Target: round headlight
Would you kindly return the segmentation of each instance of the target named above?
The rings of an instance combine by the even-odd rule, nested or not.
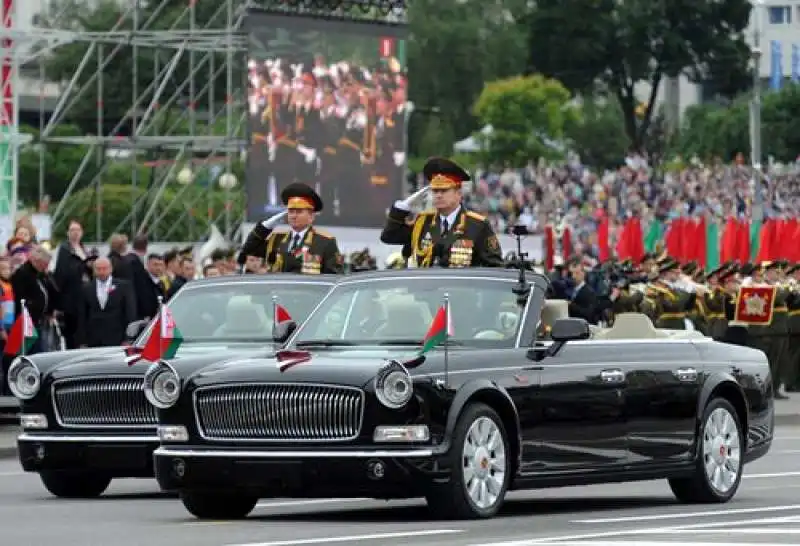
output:
[[[41,373],[34,363],[27,358],[17,357],[10,365],[8,373],[8,381],[10,390],[15,397],[25,400],[31,399],[37,395],[41,387]]]
[[[175,370],[168,364],[164,362],[159,362],[150,366],[145,374],[144,381],[144,390],[145,396],[150,403],[157,408],[164,409],[171,407],[178,401],[181,391],[181,385],[180,378]]]
[[[376,396],[381,404],[391,409],[398,409],[404,407],[411,399],[413,395],[413,383],[408,373],[403,366],[398,363],[394,362],[380,371],[376,377],[375,382],[375,388]]]

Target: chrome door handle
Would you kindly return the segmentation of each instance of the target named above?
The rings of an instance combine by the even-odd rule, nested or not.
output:
[[[696,369],[692,368],[681,368],[673,372],[680,382],[689,382],[694,381],[698,378],[698,373]]]
[[[625,374],[621,370],[617,369],[611,370],[603,370],[600,375],[603,382],[606,383],[620,383],[624,382],[625,378]]]

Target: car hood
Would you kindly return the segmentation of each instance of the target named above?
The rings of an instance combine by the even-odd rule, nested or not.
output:
[[[107,375],[142,376],[151,364],[146,361],[138,361],[131,365],[126,364],[126,351],[121,347],[67,351],[60,354],[66,355],[75,352],[55,366],[48,367],[48,375],[54,380],[84,376]],[[266,357],[274,353],[274,349],[271,345],[234,343],[193,343],[181,346],[176,356],[168,362],[177,369],[187,369],[192,370],[209,365],[214,362],[241,355],[256,355]]]
[[[337,384],[361,387],[373,378],[377,372],[388,360],[399,356],[397,350],[376,349],[378,350],[341,350],[316,352],[307,359],[281,370],[282,363],[274,356],[267,358],[244,358],[232,359],[198,370],[190,380],[187,386],[201,387],[237,383],[261,383],[268,382]]]

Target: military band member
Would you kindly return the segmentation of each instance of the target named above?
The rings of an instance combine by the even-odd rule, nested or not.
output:
[[[240,252],[239,263],[244,263],[247,256],[265,256],[267,271],[311,274],[341,274],[343,270],[343,260],[335,238],[313,228],[312,224],[315,214],[321,211],[323,207],[322,200],[314,190],[305,184],[295,183],[286,187],[281,194],[281,198],[287,210],[257,224],[249,234]],[[286,216],[290,229],[286,231],[273,231],[282,220]]]
[[[790,277],[786,284],[790,291],[787,300],[788,315],[787,322],[787,328],[789,336],[788,357],[789,366],[786,372],[786,385],[785,387],[787,392],[797,392],[800,388],[800,281],[800,264],[795,264],[787,269],[786,274]]]
[[[397,201],[391,209],[380,238],[383,243],[397,245],[411,245],[411,258],[417,267],[430,267],[438,265],[444,267],[503,267],[504,263],[498,239],[486,218],[474,212],[464,209],[462,202],[462,183],[470,180],[469,173],[453,162],[443,158],[432,158],[425,164],[423,172],[430,185],[402,201]],[[434,210],[420,213],[410,225],[407,221],[412,207],[420,201],[428,190],[433,192]]]
[[[724,336],[727,326],[727,320],[725,307],[726,299],[724,289],[720,281],[721,276],[728,270],[730,266],[725,264],[710,272],[706,277],[706,281],[708,285],[708,289],[703,295],[703,300],[705,311],[705,335],[720,341]]]
[[[725,333],[721,341],[732,344],[742,346],[752,346],[749,337],[749,333],[747,325],[743,323],[735,321],[737,303],[739,291],[741,284],[737,267],[733,265],[719,274],[719,282],[722,287],[725,299],[724,304],[727,326]]]
[[[655,302],[656,319],[654,324],[657,328],[681,330],[686,329],[686,322],[687,312],[694,302],[695,294],[680,288],[679,281],[681,272],[679,263],[671,258],[667,258],[659,265],[660,273],[659,278],[649,286],[648,297]]]
[[[775,261],[763,265],[764,279],[767,283],[776,288],[773,307],[773,315],[771,323],[767,327],[767,335],[772,338],[769,344],[770,351],[767,356],[773,369],[772,375],[776,398],[786,397],[778,391],[779,387],[787,384],[787,373],[790,367],[788,345],[789,341],[787,300],[790,294],[790,289],[783,281],[784,277],[783,268],[786,264],[782,261]]]

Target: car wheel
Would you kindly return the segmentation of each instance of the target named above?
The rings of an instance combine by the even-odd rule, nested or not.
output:
[[[455,427],[450,456],[451,478],[446,484],[436,484],[426,497],[430,509],[434,516],[449,519],[473,519],[494,517],[503,502],[510,480],[510,447],[503,422],[495,410],[484,404],[470,404],[460,416]]]
[[[83,498],[95,498],[103,494],[110,484],[111,478],[105,476],[81,472],[49,471],[44,471],[40,473],[40,477],[46,489],[52,494],[57,497],[78,499]]]
[[[218,492],[209,492],[189,491],[180,493],[181,501],[189,512],[196,517],[202,519],[243,519],[254,509],[258,501],[258,497],[242,494],[233,494]]]
[[[694,472],[691,477],[673,479],[669,480],[670,487],[679,501],[687,503],[724,503],[733,498],[740,484],[743,467],[743,452],[745,441],[740,421],[734,408],[726,399],[716,398],[709,403],[704,412],[699,435],[699,454]]]

